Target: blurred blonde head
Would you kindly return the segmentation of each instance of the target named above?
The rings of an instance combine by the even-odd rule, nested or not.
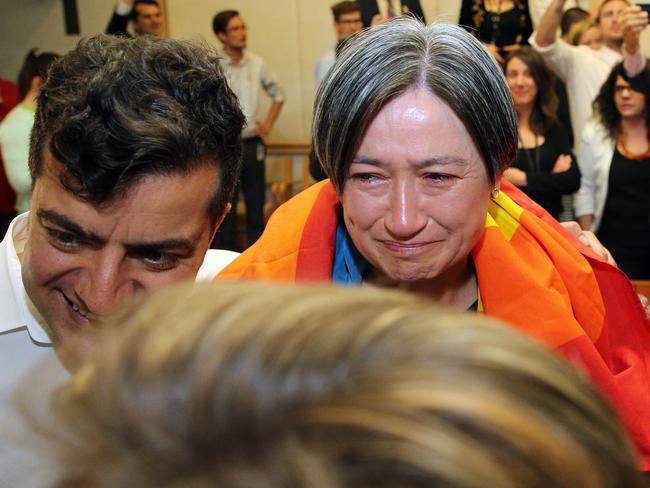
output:
[[[570,29],[566,37],[567,42],[575,46],[581,45],[585,45],[596,51],[602,47],[603,39],[601,29],[597,22],[592,19],[587,19],[573,25]]]
[[[108,325],[101,346],[55,397],[53,407],[63,431],[58,448],[67,477],[58,486],[100,488],[139,487],[318,488],[437,487],[635,487],[638,483],[633,450],[609,406],[578,373],[555,355],[519,333],[474,314],[448,313],[417,297],[371,289],[293,287],[250,283],[220,283],[164,289],[130,304]]]

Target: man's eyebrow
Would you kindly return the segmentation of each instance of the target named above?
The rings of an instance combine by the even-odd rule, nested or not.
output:
[[[468,161],[462,157],[449,155],[445,155],[441,156],[436,156],[414,163],[418,167],[423,168],[436,165],[467,165]],[[379,159],[365,157],[362,155],[354,158],[351,164],[364,164],[381,167],[386,164]]]
[[[74,222],[67,217],[53,210],[39,209],[37,212],[37,216],[41,223],[46,222],[61,228],[85,240],[99,245],[103,245],[108,241],[106,237],[91,232],[84,229],[78,224]]]
[[[129,243],[124,245],[129,252],[137,254],[144,254],[169,250],[179,250],[193,252],[196,250],[196,244],[191,240],[183,238],[174,238],[170,239],[166,239],[158,241]]]

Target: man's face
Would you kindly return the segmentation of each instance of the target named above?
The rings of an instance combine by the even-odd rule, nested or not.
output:
[[[620,20],[620,16],[623,10],[628,6],[627,2],[620,0],[612,0],[601,6],[599,17],[599,21],[602,31],[603,40],[607,43],[613,41],[621,41],[623,34]]]
[[[163,26],[163,16],[159,7],[152,4],[139,4],[135,7],[136,11],[136,17],[134,21],[134,31],[138,34],[146,34],[158,36],[162,36]]]
[[[27,240],[21,260],[23,282],[28,295],[48,325],[54,342],[59,344],[90,326],[135,292],[195,278],[209,245],[215,227],[208,214],[208,205],[218,182],[218,171],[212,166],[203,166],[186,175],[151,175],[136,183],[125,195],[104,206],[98,207],[78,199],[61,185],[59,177],[62,166],[47,153],[44,173],[36,180],[32,197]]]
[[[224,45],[226,47],[237,50],[242,50],[246,48],[247,44],[247,27],[243,20],[240,16],[236,16],[231,18],[227,25],[225,33],[219,33],[218,36],[221,41]]]
[[[360,11],[356,11],[340,15],[339,20],[334,22],[334,26],[339,40],[343,40],[354,34],[362,29],[363,25]]]

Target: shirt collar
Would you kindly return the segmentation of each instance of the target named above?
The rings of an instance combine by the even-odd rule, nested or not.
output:
[[[23,327],[26,327],[32,340],[42,345],[51,345],[51,340],[46,331],[46,327],[42,318],[27,295],[22,281],[21,266],[16,249],[23,249],[27,236],[28,213],[24,213],[15,218],[10,225],[4,239],[0,245],[0,305],[0,333],[6,332]]]
[[[248,56],[246,51],[244,51],[241,60],[237,63],[233,62],[232,58],[222,49],[221,51],[221,55],[227,65],[235,67],[239,67],[245,65],[248,61]]]

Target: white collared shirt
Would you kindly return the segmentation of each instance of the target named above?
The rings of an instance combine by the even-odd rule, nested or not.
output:
[[[31,394],[28,399],[44,403],[46,412],[49,392],[70,376],[58,360],[42,319],[27,295],[23,285],[19,255],[23,250],[27,237],[28,212],[13,219],[0,246],[0,487],[43,488],[51,485],[56,478],[56,464],[44,456],[48,454],[46,445],[42,453],[33,451],[31,442],[35,440],[29,418],[25,418],[14,409],[13,396],[19,387],[23,386],[23,393],[29,394],[32,386],[36,389],[33,400]],[[227,265],[240,254],[235,252],[222,250],[209,250],[197,275],[197,281],[210,281]]]
[[[234,63],[226,53],[222,53],[221,65],[224,70],[229,85],[238,98],[242,110],[246,118],[246,125],[243,130],[242,137],[247,138],[253,136],[256,124],[255,119],[258,103],[260,89],[264,90],[273,102],[282,102],[286,99],[284,92],[273,73],[268,69],[264,59],[254,54],[246,51],[239,63]]]
[[[314,74],[316,85],[316,89],[325,77],[328,72],[332,67],[335,63],[336,59],[336,54],[335,49],[331,49],[321,57],[315,67]]]
[[[52,343],[47,331],[47,326],[27,295],[22,281],[21,264],[18,255],[22,252],[27,236],[28,213],[24,213],[15,218],[11,223],[4,239],[0,244],[0,413],[18,383],[39,364],[56,357]],[[222,250],[209,250],[197,275],[197,281],[210,281],[226,266],[240,254],[235,252]]]
[[[540,47],[535,40],[536,33],[534,31],[529,40],[530,44],[540,53],[548,65],[566,85],[567,94],[570,101],[570,115],[577,151],[579,147],[582,130],[592,114],[592,103],[614,66],[623,60],[623,55],[605,46],[595,51],[587,46],[573,46],[560,39],[548,46]]]
[[[0,404],[5,401],[14,384],[30,369],[47,357],[54,357],[51,341],[45,327],[42,319],[29,299],[23,285],[21,273],[21,264],[18,258],[18,252],[21,252],[26,240],[28,213],[17,216],[11,223],[5,237],[0,246],[0,366],[3,370],[0,374]]]

